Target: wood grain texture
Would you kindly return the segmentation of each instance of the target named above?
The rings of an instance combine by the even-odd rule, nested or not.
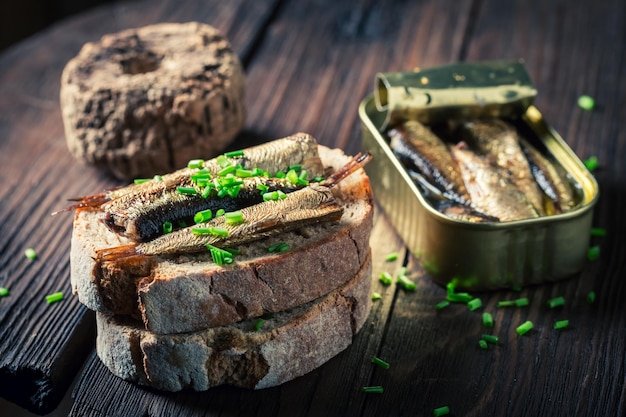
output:
[[[410,254],[392,264],[384,261],[386,253],[406,250],[381,211],[377,213],[373,235],[374,287],[384,297],[374,304],[369,319],[351,347],[314,372],[283,385],[258,392],[224,387],[201,393],[164,394],[131,385],[112,376],[92,354],[75,387],[72,416],[357,415],[432,415],[433,408],[448,404],[452,415],[476,416],[493,415],[537,416],[548,415],[622,416],[626,414],[626,306],[625,255],[626,139],[621,120],[626,120],[626,81],[623,69],[626,58],[626,4],[616,0],[499,1],[495,0],[348,1],[310,0],[203,2],[169,0],[158,2],[126,2],[100,8],[64,22],[0,55],[0,216],[0,285],[11,288],[11,297],[0,299],[0,393],[16,380],[9,371],[35,369],[49,378],[60,363],[68,373],[55,379],[71,380],[75,372],[67,358],[81,362],[91,345],[90,318],[72,297],[50,307],[41,302],[45,293],[61,289],[69,291],[67,258],[71,220],[47,215],[62,206],[65,197],[90,193],[115,183],[110,179],[73,163],[66,151],[58,106],[58,82],[63,65],[86,42],[114,30],[161,21],[205,21],[223,30],[246,65],[248,119],[239,143],[246,144],[306,130],[327,146],[338,146],[353,154],[360,148],[359,102],[372,90],[375,72],[399,71],[462,60],[523,59],[539,92],[535,104],[581,158],[597,155],[601,166],[595,173],[602,193],[595,210],[594,225],[608,229],[607,237],[589,239],[601,247],[601,259],[589,263],[579,275],[557,283],[509,291],[478,293],[484,307],[474,312],[459,303],[437,312],[433,306],[445,297],[445,290],[432,282]],[[380,285],[376,275],[385,270],[393,274],[404,264],[417,286],[416,292]],[[497,308],[498,300],[529,297],[529,307]],[[483,333],[498,335],[501,341],[484,352],[476,344]],[[598,106],[591,112],[576,107],[579,94],[591,94]],[[516,335],[516,326],[531,319],[536,327],[524,337]],[[41,254],[37,262],[26,261],[21,252],[31,245]],[[480,317],[485,310],[494,314],[495,328],[484,329]],[[545,302],[555,296],[565,296],[566,306],[550,310]],[[383,385],[384,394],[364,394],[359,390],[366,385]],[[386,371],[369,363],[374,354],[392,365]],[[557,319],[570,319],[570,328],[558,332],[551,327]],[[589,305],[585,298],[590,290],[597,292],[597,302]],[[10,397],[32,408],[32,399]]]

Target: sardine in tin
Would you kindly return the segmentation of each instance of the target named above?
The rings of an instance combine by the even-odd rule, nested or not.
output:
[[[450,65],[407,73],[378,74],[374,94],[364,99],[358,109],[362,124],[363,148],[371,152],[374,158],[366,167],[377,200],[412,253],[419,259],[431,278],[443,285],[455,279],[459,288],[482,290],[517,287],[554,281],[569,277],[579,272],[586,261],[594,206],[598,197],[598,184],[585,166],[554,129],[547,124],[532,103],[535,92],[522,64],[518,62],[488,62]],[[390,147],[384,131],[395,119],[416,118],[425,124],[440,122],[448,118],[479,117],[488,115],[516,119],[542,144],[553,159],[565,169],[577,189],[579,201],[575,208],[567,212],[528,219],[504,222],[472,223],[453,219],[435,209],[427,200],[421,190],[413,181]]]

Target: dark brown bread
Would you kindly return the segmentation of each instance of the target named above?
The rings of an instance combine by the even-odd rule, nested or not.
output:
[[[224,384],[257,389],[275,386],[305,374],[322,365],[351,344],[353,335],[361,329],[368,315],[371,304],[370,290],[371,282],[371,257],[368,253],[362,267],[355,276],[340,288],[318,299],[263,320],[257,331],[257,319],[249,319],[238,323],[191,333],[164,335],[157,335],[146,331],[141,324],[126,318],[117,318],[97,312],[97,354],[105,365],[116,375],[126,380],[166,391],[178,391],[184,389],[203,391],[215,386]]]

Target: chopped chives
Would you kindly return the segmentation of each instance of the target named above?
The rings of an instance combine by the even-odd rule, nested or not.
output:
[[[204,160],[202,159],[193,159],[188,162],[187,167],[191,169],[198,169],[202,168],[204,164]]]
[[[205,199],[208,198],[208,197],[210,193],[213,188],[212,185],[213,185],[212,183],[208,183],[205,187],[202,192],[201,197]]]
[[[499,342],[499,338],[496,336],[487,334],[483,334],[482,336],[482,340],[492,344],[496,344]]]
[[[197,223],[201,223],[206,222],[212,219],[213,215],[212,211],[209,209],[197,212],[194,216],[194,222]]]
[[[434,409],[433,412],[434,417],[439,417],[443,416],[448,415],[450,411],[448,406],[442,406],[444,407],[439,407]]]
[[[279,197],[278,193],[277,191],[273,191],[271,192],[267,192],[262,195],[264,201],[277,201]]]
[[[47,302],[49,304],[50,304],[63,300],[63,293],[61,292],[56,292],[48,295],[47,294],[45,298]]]
[[[197,194],[197,190],[193,187],[186,187],[178,186],[177,188],[177,192],[180,194],[194,195]]]
[[[258,184],[257,185],[257,189],[264,193],[268,192],[269,188],[270,187],[265,184],[260,183]]]
[[[229,158],[241,157],[244,156],[244,151],[242,150],[235,150],[233,151],[225,152],[224,155]]]
[[[547,304],[550,308],[554,308],[565,305],[565,301],[564,297],[560,296],[558,297],[553,298],[549,300],[548,300]]]
[[[229,212],[225,213],[225,224],[230,225],[235,225],[240,224],[244,222],[244,219],[241,211],[236,211],[232,212]]]
[[[288,171],[286,175],[287,180],[293,184],[295,184],[297,183],[299,178],[298,173],[294,170],[292,169]]]
[[[290,249],[289,245],[287,243],[283,242],[278,242],[268,247],[268,252],[275,253],[273,252],[280,253],[284,252]]]
[[[372,292],[371,297],[372,301],[376,301],[377,300],[382,299],[382,295],[380,293],[376,292]]]
[[[304,181],[304,182],[308,183],[308,172],[305,170],[301,170],[298,177],[298,182],[300,183]]]
[[[598,162],[598,158],[596,156],[592,156],[583,161],[583,163],[585,166],[589,171],[593,171],[597,169],[599,164]]]
[[[163,180],[163,177],[160,175],[155,175],[153,178],[153,180],[158,182]]]
[[[484,350],[488,349],[488,344],[485,340],[481,339],[478,342],[480,348]]]
[[[254,176],[254,172],[252,170],[242,169],[237,169],[235,173],[236,176],[241,178],[245,178]]]
[[[520,307],[529,305],[529,301],[528,298],[524,297],[514,300],[515,306]]]
[[[398,259],[398,254],[397,252],[393,252],[388,254],[387,255],[385,259],[386,262],[390,262],[394,261]]]
[[[133,182],[138,185],[141,184],[151,181],[151,179],[145,178],[135,178]]]
[[[492,314],[488,312],[484,312],[482,317],[483,321],[483,325],[488,328],[492,328],[494,324]]]
[[[602,228],[591,228],[590,232],[591,236],[595,236],[602,237],[606,236],[606,229]]]
[[[318,182],[318,183],[323,181],[324,179],[325,178],[321,176],[317,176],[313,178],[312,182]]]
[[[365,393],[383,393],[383,387],[381,386],[364,386],[361,390]]]
[[[468,308],[472,311],[474,311],[481,307],[482,307],[482,303],[481,299],[477,298],[475,298],[466,303],[468,304]]]
[[[513,300],[502,300],[501,302],[500,300],[497,304],[498,307],[510,307],[515,306],[515,301]]]
[[[301,172],[302,170],[302,165],[300,164],[294,164],[289,166],[289,170],[293,170],[297,172]]]
[[[569,320],[558,320],[560,321],[556,321],[554,325],[554,329],[558,330],[566,328],[569,324]]]
[[[592,261],[598,259],[600,255],[600,249],[599,245],[593,245],[595,246],[591,246],[588,250],[587,255],[588,260]]]
[[[583,109],[589,111],[594,109],[595,105],[595,101],[591,96],[587,95],[582,95],[578,98],[577,102],[578,106]]]
[[[284,178],[286,177],[286,173],[281,171],[277,172],[274,176],[276,178]]]
[[[595,302],[596,297],[596,293],[594,291],[590,291],[587,295],[587,302],[591,304]]]
[[[9,295],[10,293],[9,289],[8,289],[4,287],[0,287],[0,297],[4,297]]]
[[[448,293],[447,296],[447,300],[451,302],[464,303],[468,303],[474,299],[474,297],[468,293],[462,292],[460,293]]]
[[[220,266],[227,264],[233,263],[233,259],[232,254],[228,251],[218,248],[210,244],[205,245],[210,252],[214,263]]]
[[[31,260],[35,260],[37,257],[38,256],[36,252],[33,248],[27,248],[24,252],[25,257]]]
[[[169,221],[167,221],[163,223],[163,232],[164,234],[171,233],[173,229],[173,224]]]
[[[218,176],[223,177],[227,175],[228,174],[236,172],[237,168],[237,166],[235,165],[231,165],[225,167],[217,173]]]
[[[398,275],[397,278],[398,283],[406,290],[409,291],[414,291],[416,288],[416,283],[409,279],[407,275],[403,272]]]
[[[225,214],[225,210],[223,209],[218,209],[215,215],[215,217],[219,217]]]
[[[216,161],[218,165],[222,168],[224,168],[232,165],[231,161],[224,155],[221,155],[217,157]]]
[[[382,284],[386,285],[390,285],[393,281],[393,279],[390,273],[388,272],[381,272],[379,276],[379,279]]]
[[[520,325],[516,328],[516,333],[517,331],[518,335],[523,335],[533,329],[533,323],[530,321],[526,321]]]
[[[438,310],[440,310],[449,306],[450,304],[451,303],[447,300],[443,300],[441,301],[435,305],[435,308]]]
[[[240,255],[241,252],[239,250],[232,248],[224,248],[224,250],[228,252],[232,255]]]
[[[264,321],[264,320],[260,318],[255,322],[254,330],[257,331],[258,331],[262,328]]]
[[[377,365],[385,369],[388,369],[390,366],[391,365],[387,362],[375,356],[371,358],[371,361],[372,363]]]
[[[192,229],[192,234],[197,236],[202,235],[210,235],[222,237],[225,237],[229,235],[229,233],[227,229],[221,227],[217,227],[213,226],[214,227],[209,227],[205,228],[197,227]]]

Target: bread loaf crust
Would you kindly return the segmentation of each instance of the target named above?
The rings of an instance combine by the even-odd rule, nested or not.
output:
[[[72,238],[71,267],[72,288],[82,303],[93,310],[111,314],[132,315],[141,318],[147,331],[162,334],[186,332],[228,324],[267,313],[285,310],[319,297],[343,285],[359,271],[369,251],[369,238],[373,221],[372,193],[368,179],[363,170],[358,170],[339,184],[334,192],[338,201],[344,206],[344,213],[339,223],[312,226],[240,248],[242,255],[237,256],[234,264],[220,267],[211,262],[210,254],[188,255],[167,258],[153,257],[149,262],[133,263],[120,267],[113,264],[100,264],[94,261],[95,250],[127,244],[129,240],[111,232],[98,220],[99,212],[83,210],[76,213]],[[319,146],[320,157],[325,165],[336,171],[350,159],[341,151]],[[269,255],[265,249],[273,243],[287,240],[292,250],[276,255]]]
[[[349,346],[353,337],[362,327],[368,315],[371,304],[370,292],[371,284],[371,256],[368,252],[362,267],[354,277],[341,287],[320,298],[287,311],[275,314],[273,318],[265,320],[260,330],[255,330],[256,318],[226,326],[211,328],[191,333],[162,335],[151,333],[142,328],[141,324],[128,319],[97,313],[98,336],[97,341],[97,354],[105,365],[116,375],[126,380],[166,391],[179,391],[183,389],[202,391],[218,385],[227,384],[242,387],[259,389],[278,385],[307,373],[320,366]]]

